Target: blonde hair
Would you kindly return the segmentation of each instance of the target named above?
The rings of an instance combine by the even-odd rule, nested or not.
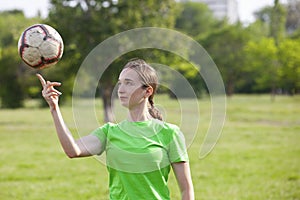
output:
[[[129,68],[135,70],[139,76],[143,85],[143,88],[148,88],[150,85],[153,89],[153,92],[151,96],[150,95],[148,99],[149,107],[148,105],[148,110],[151,116],[156,119],[162,120],[162,115],[159,110],[155,107],[154,102],[154,96],[157,90],[158,82],[158,77],[155,69],[153,68],[147,63],[144,60],[135,58],[136,59],[131,59],[124,67],[123,69]]]

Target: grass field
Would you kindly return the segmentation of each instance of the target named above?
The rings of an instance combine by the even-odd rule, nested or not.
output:
[[[209,124],[210,99],[203,99],[198,102],[201,112],[199,130],[189,150],[190,161],[195,190],[196,199],[211,200],[300,200],[300,96],[291,97],[283,96],[278,96],[274,102],[270,102],[270,96],[245,96],[240,95],[227,99],[227,112],[226,121],[220,139],[212,152],[203,159],[199,159],[200,147]],[[33,200],[67,200],[103,200],[108,198],[108,177],[105,166],[94,158],[68,159],[64,154],[57,139],[51,117],[48,109],[39,109],[29,102],[27,108],[14,110],[0,110],[0,200],[20,199]],[[167,100],[165,96],[159,96],[156,101],[163,105],[169,121],[175,123],[179,114],[176,101]],[[76,131],[72,116],[72,108],[69,104],[61,108],[65,119],[71,130]],[[180,199],[178,189],[173,174],[171,174],[169,184],[173,199]],[[191,107],[190,119],[198,118]]]

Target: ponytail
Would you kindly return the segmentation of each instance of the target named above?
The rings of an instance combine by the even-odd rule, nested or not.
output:
[[[153,95],[151,95],[148,100],[150,105],[149,106],[148,111],[150,115],[154,118],[162,121],[163,119],[161,112],[154,106],[153,97]]]

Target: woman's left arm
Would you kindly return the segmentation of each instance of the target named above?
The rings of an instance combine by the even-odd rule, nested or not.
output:
[[[172,163],[172,167],[178,183],[180,190],[181,190],[182,200],[194,200],[194,190],[191,176],[190,167],[188,162],[179,162],[175,163]]]

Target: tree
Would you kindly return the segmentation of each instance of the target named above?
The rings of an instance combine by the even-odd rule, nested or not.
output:
[[[32,70],[22,62],[18,54],[17,47],[17,43],[20,36],[23,30],[30,25],[37,22],[39,20],[38,18],[26,19],[22,11],[16,10],[11,10],[0,13],[0,30],[1,28],[0,37],[0,87],[1,107],[6,108],[18,108],[23,106],[23,102],[27,95],[28,88],[32,85],[32,82],[27,80],[27,75],[34,71]]]
[[[220,22],[214,17],[212,12],[208,7],[207,5],[203,3],[193,2],[185,2],[183,3],[179,3],[180,7],[182,7],[182,10],[179,16],[177,17],[176,22],[175,28],[183,32],[184,32],[192,37],[196,37],[205,36],[218,26]]]
[[[279,0],[274,0],[274,5],[271,11],[270,31],[270,36],[274,38],[275,40],[276,45],[278,46],[281,41],[285,38],[285,33],[286,33],[285,29],[286,17],[286,11],[285,7],[281,4],[280,5]]]
[[[290,34],[294,33],[296,30],[300,28],[300,1],[298,0],[289,0],[287,6],[287,12],[286,27],[287,33]]]
[[[248,76],[253,80],[251,90],[254,92],[265,92],[272,91],[273,85],[276,82],[276,93],[296,94],[299,90],[300,83],[299,78],[300,76],[299,71],[300,61],[300,57],[298,52],[300,51],[299,45],[299,41],[295,40],[287,39],[280,43],[279,47],[277,47],[273,38],[269,38],[265,37],[259,41],[249,41],[245,48],[246,54],[247,56],[245,57],[247,64],[246,68],[249,74]],[[275,65],[274,63],[279,63],[279,65]]]
[[[264,37],[258,41],[249,41],[245,46],[245,70],[247,71],[248,77],[252,77],[250,79],[251,91],[256,92],[262,93],[263,92],[267,92],[271,90],[274,82],[279,83],[278,74],[278,68],[273,64],[278,62],[278,50],[276,46],[273,38]],[[273,79],[276,78],[276,80]]]
[[[283,5],[279,3],[279,0],[274,0],[274,5],[271,7],[267,7],[256,13],[260,20],[261,20],[268,24],[270,28],[269,31],[269,37],[273,38],[275,42],[276,47],[278,48],[281,42],[284,41],[286,33],[286,28],[285,30],[286,22],[286,13],[287,15],[286,9]],[[278,77],[274,77],[271,79],[272,83],[271,93],[272,95],[272,99],[274,99],[274,97],[278,88]],[[277,59],[276,61],[275,59],[273,64],[276,69],[276,72],[281,68],[280,64]],[[272,73],[274,76],[278,76],[278,73]],[[277,58],[280,56],[278,54]]]
[[[298,29],[299,29],[300,25],[300,1],[298,0],[288,0],[288,3],[285,5],[280,4],[279,1],[274,1],[274,6],[267,6],[256,12],[255,13],[257,20],[261,21],[269,25],[273,22],[275,22],[276,23],[272,25],[273,29],[280,26],[283,32],[284,25],[287,34],[291,34]],[[286,14],[286,19],[282,16],[285,16]]]
[[[243,81],[243,77],[245,73],[245,64],[244,46],[248,41],[250,37],[247,31],[243,28],[241,24],[234,25],[229,25],[220,30],[213,33],[204,39],[199,42],[202,44],[211,56],[214,61],[219,69],[223,78],[225,85],[226,91],[229,96],[234,94],[238,84],[243,84],[238,82]]]
[[[68,57],[65,55],[65,62],[72,62],[72,66],[67,69],[71,75],[67,76],[74,76],[84,58],[94,47],[107,38],[113,35],[133,28],[150,26],[165,27],[173,27],[175,22],[176,12],[177,9],[175,0],[167,0],[163,1],[157,0],[146,0],[142,1],[136,0],[127,1],[123,0],[118,1],[112,0],[75,0],[71,1],[65,0],[52,0],[49,16],[49,22],[59,30],[65,40],[66,48],[66,52],[71,50],[78,55],[75,59],[72,56]],[[111,98],[116,77],[120,70],[119,64],[124,62],[125,57],[116,61],[111,65],[115,66],[118,65],[118,67],[109,67],[99,86],[100,93],[102,97],[105,111],[105,121],[112,121],[112,111]]]
[[[278,55],[280,55],[279,57],[279,61],[281,65],[281,68],[279,69],[280,87],[282,88],[283,92],[291,94],[295,94],[299,93],[300,89],[300,53],[299,55],[300,49],[300,41],[298,40],[294,40],[288,39],[284,41],[279,45]]]
[[[275,44],[278,47],[282,41],[285,37],[285,33],[286,14],[286,10],[284,6],[279,3],[279,0],[274,0],[274,4],[273,8],[271,12],[270,33],[270,37],[274,38]],[[272,99],[274,99],[276,92],[277,87],[277,83],[275,80],[278,78],[276,77],[272,78],[273,82],[272,83]],[[280,63],[276,62],[274,62],[274,64],[276,68],[280,68]],[[278,74],[274,74],[275,77]]]

